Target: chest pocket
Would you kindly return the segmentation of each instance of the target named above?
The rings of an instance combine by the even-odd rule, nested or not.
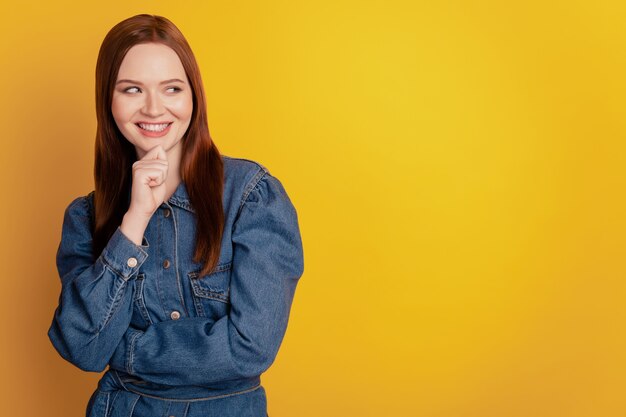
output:
[[[216,320],[222,317],[228,313],[230,309],[230,282],[232,267],[232,262],[219,264],[213,273],[206,275],[200,276],[200,270],[188,273],[193,291],[194,304],[197,316],[210,318]]]

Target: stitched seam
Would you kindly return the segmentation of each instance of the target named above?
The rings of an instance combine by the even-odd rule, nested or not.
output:
[[[229,261],[229,262],[219,265],[212,272],[205,277],[209,278],[212,275],[217,273],[220,272],[228,271],[228,270],[232,269],[232,261]],[[198,271],[193,271],[188,273],[189,278],[198,278],[200,274],[201,270],[196,270]]]
[[[131,388],[124,388],[130,392],[150,398],[178,402],[193,402],[209,400],[219,399],[251,392],[257,389],[262,386],[259,384],[253,387],[243,390],[230,393],[207,397],[196,398],[190,399],[178,399],[165,397],[161,397],[140,392],[136,391]]]
[[[115,405],[115,402],[120,391],[117,391],[111,402],[111,409],[109,413],[109,414],[112,413],[114,405]]]
[[[95,333],[91,339],[90,337],[90,342],[96,338],[102,329],[106,324],[108,318],[106,314],[103,320],[103,324],[101,324],[97,326],[96,327]],[[97,276],[96,280],[101,278],[105,273],[107,268],[103,267],[102,269],[102,273]],[[71,283],[67,285],[75,285],[73,281]]]
[[[161,311],[163,312],[163,316],[168,316],[165,308],[165,300],[164,295],[165,291],[161,289],[161,285],[160,283],[163,278],[163,273],[160,268],[155,274],[154,279],[157,294],[159,301],[158,305],[161,307]],[[157,240],[156,244],[155,253],[162,253],[163,238],[162,225],[161,221],[156,221],[156,230]],[[174,215],[173,211],[171,215]]]
[[[143,273],[138,275],[138,277],[135,281],[135,287],[139,295],[135,299],[136,304],[134,305],[138,308],[141,315],[144,319],[148,325],[153,324],[149,314],[145,303],[144,294],[144,283],[145,285],[144,279],[145,275]]]
[[[202,287],[198,281],[200,272],[199,270],[188,273],[191,282],[194,295],[198,297],[211,299],[229,304],[229,288],[227,288],[222,292],[213,291],[209,288]],[[215,271],[205,276],[201,279],[209,283],[213,280],[212,277],[219,273],[227,272],[232,269],[232,261],[217,267]]]
[[[122,283],[116,282],[117,287],[115,290],[114,297],[109,308],[107,315],[104,322],[98,332],[102,331],[110,321],[118,307],[122,298],[121,296],[122,292],[126,285],[126,281],[122,280]]]
[[[189,204],[176,198],[171,197],[168,201],[170,203],[186,210],[190,212],[195,213],[195,209]]]
[[[128,391],[127,387],[126,386],[119,375],[118,371],[114,369],[112,369],[114,377],[119,384],[124,390]]]
[[[123,280],[120,284],[117,280],[115,285],[119,285],[116,289],[113,299],[106,314],[102,324],[97,328],[96,335],[94,335],[94,338],[107,326],[120,304],[122,297],[121,295],[125,286],[127,281]],[[109,269],[105,263],[104,269]],[[103,273],[101,276],[105,274]]]
[[[245,189],[238,209],[237,216],[238,216],[249,195],[252,191],[258,185],[262,178],[268,174],[268,172],[264,167],[252,178],[248,184]]]
[[[196,313],[201,317],[205,317],[204,309],[200,300],[198,297],[193,297],[194,304],[196,308]]]
[[[141,298],[141,292],[143,285],[143,280],[145,276],[143,273],[139,273],[134,281],[134,286],[133,301],[139,301]]]
[[[110,393],[106,393],[106,398],[105,413],[105,417],[109,416],[108,415],[110,410],[109,409]]]
[[[178,265],[179,258],[178,253],[179,236],[178,229],[178,223],[176,219],[176,213],[170,208],[172,220],[174,227],[174,265],[176,277],[176,282],[180,301],[182,305],[186,315],[189,316],[189,310],[188,310],[184,299],[181,280],[180,277]]]
[[[172,406],[172,402],[168,402],[167,407],[165,411],[162,415],[162,417],[166,417],[166,416],[170,415],[170,410]]]
[[[103,262],[107,265],[109,265],[111,270],[112,270],[122,277],[123,279],[127,280],[133,275],[135,274],[131,273],[128,278],[125,278],[124,275],[111,265],[106,259],[104,255],[105,251],[103,251],[102,254],[101,258]],[[145,249],[143,249],[142,245],[136,245],[137,250],[143,255],[144,261],[148,256],[148,254]],[[149,248],[149,245],[145,246]]]
[[[130,347],[128,352],[127,365],[127,372],[132,375],[133,375],[133,359],[134,355],[135,343],[137,339],[141,334],[142,333],[137,332],[132,335],[131,340]]]
[[[134,412],[134,409],[136,405],[140,398],[140,396],[138,396],[133,403],[131,407],[131,409],[129,415],[130,416],[132,416]]]
[[[208,298],[215,299],[221,301],[229,301],[229,291],[227,290],[223,293],[222,293],[199,287],[195,280],[192,282],[194,293],[195,295],[202,298]]]
[[[106,260],[104,256],[103,256],[100,258],[103,264],[116,275],[123,279],[125,281],[126,281],[131,277],[126,277],[120,272],[112,265]]]
[[[229,159],[233,161],[246,161],[251,163],[262,169],[267,170],[267,168],[262,164],[257,161],[245,158],[240,157],[236,157],[224,155],[223,154],[221,155],[223,159]]]
[[[228,294],[224,295],[218,293],[214,293],[197,287],[197,283],[193,288],[194,290],[194,294],[198,297],[205,299],[209,299],[225,303],[230,305]]]
[[[124,281],[128,281],[139,269],[137,267],[137,271],[135,273],[131,272],[128,277],[126,277],[119,271],[113,265],[107,261],[103,250],[101,258],[100,259],[103,263],[105,265],[109,267],[109,269],[117,275],[121,277]],[[138,245],[138,249],[143,256],[144,260],[148,257],[148,255],[146,251]]]

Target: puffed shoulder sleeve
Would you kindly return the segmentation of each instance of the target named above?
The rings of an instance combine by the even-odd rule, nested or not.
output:
[[[159,322],[148,327],[145,332],[129,331],[113,357],[111,366],[138,376],[147,381],[178,385],[211,385],[220,381],[255,377],[261,374],[273,363],[285,333],[296,286],[303,272],[303,251],[296,210],[280,182],[266,172],[243,198],[232,232],[233,255],[230,289],[230,313],[214,322],[206,318],[196,317]]]
[[[93,241],[91,229],[91,205],[88,196],[74,199],[65,210],[60,243],[57,252],[56,261],[61,284],[61,293],[48,334],[53,345],[62,357],[84,370],[95,371],[103,370],[129,324],[132,311],[131,296],[132,291],[128,285],[128,281],[135,276],[139,268],[147,258],[147,242],[137,245],[125,236],[118,227],[99,256],[94,259]]]

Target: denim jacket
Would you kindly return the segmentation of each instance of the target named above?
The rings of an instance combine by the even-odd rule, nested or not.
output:
[[[261,165],[252,161],[224,156],[224,202],[225,224],[218,267],[205,277],[199,274],[203,264],[192,261],[195,244],[195,215],[183,181],[168,200],[162,203],[150,220],[141,245],[137,245],[127,238],[118,227],[99,256],[93,257],[91,219],[93,211],[93,192],[73,200],[65,210],[61,241],[57,253],[57,264],[62,286],[60,297],[48,335],[52,343],[61,356],[83,370],[100,372],[109,367],[99,383],[99,390],[124,390],[149,396],[180,399],[210,398],[247,392],[260,386],[260,376],[274,360],[285,332],[296,285],[303,272],[303,253],[296,212],[281,183]]]

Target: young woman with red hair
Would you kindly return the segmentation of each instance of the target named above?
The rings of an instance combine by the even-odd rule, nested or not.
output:
[[[57,265],[63,287],[48,336],[61,356],[85,371],[105,371],[87,407],[87,416],[163,416],[190,417],[267,416],[266,396],[259,377],[273,362],[285,332],[296,285],[303,272],[303,255],[296,211],[280,182],[257,162],[220,155],[209,134],[204,91],[199,69],[189,45],[175,25],[163,17],[143,14],[124,20],[111,29],[101,45],[96,68],[96,97],[97,127],[94,170],[95,190],[72,201],[65,211]]]

